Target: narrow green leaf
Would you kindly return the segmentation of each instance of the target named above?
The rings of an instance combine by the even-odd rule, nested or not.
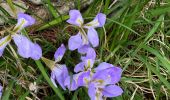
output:
[[[144,62],[147,67],[156,75],[157,75],[161,82],[164,83],[165,86],[169,89],[170,89],[170,83],[157,71],[155,67],[154,67],[149,63],[148,63],[147,59],[141,56],[135,55],[143,62]]]
[[[108,9],[110,2],[110,0],[105,0],[104,11],[105,14],[107,14]]]
[[[7,2],[10,8],[13,12],[16,16],[16,10],[13,4],[12,0],[7,0]]]
[[[72,100],[78,100],[77,96],[80,89],[76,91],[75,91],[73,95]]]
[[[12,93],[12,89],[15,82],[15,80],[14,80],[10,82],[9,83],[9,84],[6,89],[4,93],[3,92],[2,100],[9,100],[10,94]]]
[[[57,18],[59,16],[57,12],[52,4],[50,0],[44,0],[45,3],[47,3],[47,6],[50,12],[53,16],[55,18]]]
[[[30,92],[28,90],[27,92],[20,96],[18,100],[25,100],[26,96],[28,96]]]
[[[56,25],[62,22],[63,21],[67,20],[69,17],[67,14],[66,16],[60,17],[57,18],[51,21],[46,24],[46,23],[36,30],[38,31],[43,30]]]
[[[162,21],[164,17],[164,15],[161,15],[157,21],[155,22],[157,22],[152,29],[148,34],[147,36],[144,40],[145,43],[154,33],[155,33],[162,22]]]
[[[142,45],[146,43],[151,36],[156,32],[160,25],[164,17],[164,15],[161,15],[157,21],[155,22],[157,22],[153,27],[151,30],[151,32],[150,30],[148,34],[147,32],[147,35],[143,42],[140,43],[137,48],[134,52],[133,55],[137,55],[136,54],[140,49]]]
[[[169,13],[170,12],[169,8],[170,10],[170,5],[168,4],[166,4],[166,5],[154,8],[150,9],[147,14],[153,16],[151,17],[155,17],[155,16],[167,13]]]
[[[81,8],[81,0],[76,0],[77,5],[77,9],[80,10]]]
[[[167,58],[162,56],[158,51],[150,47],[143,45],[141,47],[146,50],[155,55],[162,63],[166,69],[168,69],[169,74],[170,72],[170,62]],[[156,69],[155,68],[155,70],[156,70]]]
[[[37,66],[41,72],[43,76],[51,87],[61,100],[64,100],[64,98],[61,93],[59,89],[54,86],[46,72],[41,62],[41,61],[38,60],[36,61],[35,62]]]
[[[117,21],[107,18],[108,21],[115,23],[125,28],[134,33],[135,33],[135,34],[140,36],[140,34],[139,34],[135,31],[127,26]]]

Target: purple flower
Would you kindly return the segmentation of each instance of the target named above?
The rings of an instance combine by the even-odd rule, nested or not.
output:
[[[79,49],[79,52],[85,55],[86,56],[82,56],[82,62],[79,63],[75,66],[74,71],[75,72],[78,74],[74,74],[71,78],[71,76],[68,76],[65,82],[65,84],[70,91],[76,90],[79,86],[87,86],[88,82],[89,84],[90,78],[91,80],[90,74],[92,74],[91,72],[91,68],[92,68],[96,57],[96,53],[95,53],[94,49],[88,46],[83,46],[83,47]],[[83,50],[86,49],[85,51]]]
[[[34,43],[33,43],[26,37],[22,35],[16,34],[14,36],[13,34],[11,39],[11,36],[9,35],[5,37],[0,40],[0,56],[2,56],[4,50],[7,45],[11,40],[13,38],[14,42],[17,46],[18,50],[18,54],[24,58],[29,58],[29,57],[35,60],[37,60],[41,58],[42,54],[42,52],[41,48],[38,44]]]
[[[83,54],[84,54],[86,55],[81,57],[82,61],[83,62],[81,62],[75,66],[74,71],[74,72],[78,73],[76,72],[85,71],[91,70],[91,68],[92,68],[95,61],[96,55],[96,53],[94,49],[88,46],[82,46],[78,51]]]
[[[64,82],[68,76],[68,71],[66,65],[55,64],[57,65],[52,69],[51,76],[51,80],[53,84],[57,87],[56,83],[54,82],[57,81],[61,87],[65,90],[66,89],[64,83]]]
[[[35,19],[32,17],[28,15],[23,13],[19,13],[18,15],[16,27],[15,25],[14,30],[14,35],[12,35],[13,38],[16,45],[17,45],[18,49],[18,51],[19,55],[23,57],[24,58],[29,58],[29,57],[35,60],[36,60],[40,59],[42,55],[42,51],[40,46],[38,44],[34,43],[33,43],[26,37],[25,36],[16,34],[16,33],[21,31],[22,29],[26,27],[34,24],[35,23]]]
[[[88,92],[89,96],[91,99],[92,100],[104,100],[101,98],[106,97],[115,97],[120,95],[124,92],[123,91],[119,86],[115,85],[120,80],[122,71],[121,68],[116,67],[111,64],[104,62],[100,64],[99,64],[97,68],[93,69],[95,70],[95,73],[90,72],[90,71],[85,72],[81,72],[84,73],[80,75],[78,79],[78,84],[81,86],[86,86],[88,88]]]
[[[28,15],[23,13],[19,13],[18,15],[16,27],[15,25],[14,30],[15,33],[19,32],[24,28],[28,26],[30,26],[34,24],[35,23],[35,19],[32,17]]]
[[[92,28],[103,27],[105,23],[106,19],[106,15],[102,13],[98,13],[94,19],[95,20],[93,20],[90,22],[84,25],[84,21],[80,12],[78,11],[80,10],[70,10],[69,15],[70,17],[71,18],[67,20],[67,22],[73,25],[77,26],[82,27],[82,26],[86,28]]]
[[[42,51],[41,47],[37,44],[36,43],[32,43],[28,38],[22,35],[21,35],[16,34],[12,36],[14,41],[18,48],[18,51],[19,55],[23,57],[24,58],[29,58],[29,57],[35,60],[36,60],[40,59],[42,55]]]
[[[78,10],[70,10],[69,15],[70,15],[70,19],[67,20],[67,22],[74,25],[79,27],[80,29],[77,35],[71,36],[69,40],[68,45],[70,50],[74,50],[79,48],[84,45],[88,45],[90,43],[93,47],[97,47],[99,44],[99,40],[97,32],[94,28],[101,27],[103,27],[105,23],[106,19],[106,15],[102,13],[98,13],[94,19],[90,22],[86,24],[84,24],[84,21],[81,14]],[[83,28],[89,29],[88,30],[86,35],[86,33]]]
[[[91,76],[93,73],[91,72],[95,61],[96,55],[96,53],[94,49],[88,46],[85,45],[83,46],[77,50],[81,53],[85,55],[81,57],[82,61],[82,62],[79,63],[75,66],[74,71],[75,72],[79,74],[77,82],[78,82],[78,86],[87,86],[87,85],[91,78]]]
[[[66,89],[64,83],[64,82],[69,75],[68,76],[68,71],[66,65],[63,64],[55,64],[55,66],[52,66],[51,71],[52,69],[51,76],[51,80],[56,87],[57,87],[56,82],[57,81],[61,87],[65,90]],[[56,51],[54,55],[55,61],[55,63],[58,63],[60,60],[61,62],[61,60],[65,53],[66,49],[64,45],[65,44],[61,44],[61,45]]]
[[[42,55],[42,51],[40,46],[38,44],[31,42],[28,38],[23,35],[15,34],[25,27],[29,26],[35,23],[35,19],[28,15],[27,14],[19,13],[18,16],[18,21],[13,31],[14,31],[14,35],[13,33],[11,38],[11,35],[9,35],[5,37],[0,40],[0,56],[2,56],[4,50],[7,45],[10,41],[12,39],[13,39],[18,48],[18,51],[19,55],[23,57],[24,58],[29,58],[29,57],[35,60],[36,60],[40,59]]]
[[[79,71],[78,81],[77,79],[78,85],[79,86],[86,86],[90,80],[92,78],[90,77],[92,73],[91,71],[92,71],[93,64],[94,66],[95,58],[93,54],[92,55],[88,55],[89,51],[90,53],[92,49],[93,50],[91,47],[90,50],[89,48],[85,57],[82,57],[82,62],[79,63],[75,66],[74,71],[74,72],[78,73]]]

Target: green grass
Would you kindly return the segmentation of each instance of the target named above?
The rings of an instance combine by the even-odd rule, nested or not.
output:
[[[97,58],[100,62],[105,61],[111,63],[116,66],[120,66],[123,70],[122,78],[119,84],[125,92],[119,97],[108,99],[109,100],[169,100],[170,98],[170,9],[170,1],[168,0],[145,0],[119,0],[113,4],[113,0],[94,0],[89,6],[81,10],[86,22],[92,20],[95,15],[99,12],[105,13],[107,16],[107,22],[103,28],[97,28],[100,39],[100,46],[96,48]],[[20,57],[16,57],[10,47],[8,46],[4,53],[4,56],[0,58],[0,79],[2,84],[5,88],[3,94],[2,100],[14,99],[24,100],[29,97],[33,99],[54,100],[52,99],[60,100],[88,100],[87,88],[80,88],[74,92],[64,91],[60,88],[55,88],[49,79],[50,71],[44,63],[40,61],[34,61],[31,59],[24,59]],[[41,16],[37,16],[35,11],[26,11],[44,22],[37,25],[26,29],[25,34],[29,35],[30,39],[39,43],[43,50],[43,56],[52,59],[55,51],[63,42],[66,46],[70,35],[76,34],[75,28],[69,26],[69,24],[65,22],[68,18],[68,14],[60,15],[57,8],[53,6],[51,0],[43,0],[43,5],[49,12],[50,19],[48,20],[41,19]],[[68,50],[61,63],[65,63],[71,71],[79,61],[77,52],[71,52]],[[4,26],[0,30],[5,31],[5,34],[8,34],[6,30],[15,25],[16,20],[11,17],[1,6],[0,11],[5,14],[3,17],[7,20]],[[37,92],[29,91],[29,84],[35,82],[37,83]],[[77,10],[82,8],[81,0],[75,1]],[[12,10],[16,5],[11,2],[11,0],[7,0],[10,6]],[[15,45],[11,42],[12,47],[16,51]],[[53,38],[56,41],[52,41]],[[34,34],[29,34],[30,32]]]

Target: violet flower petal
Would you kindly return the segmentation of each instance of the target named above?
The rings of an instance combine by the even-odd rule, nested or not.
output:
[[[123,92],[123,90],[118,86],[114,85],[110,85],[108,86],[107,86],[103,89],[102,94],[106,97],[113,97],[120,96]]]
[[[84,66],[85,66],[84,62],[81,62],[75,66],[74,71],[74,72],[78,73],[76,72],[84,71]]]
[[[68,76],[65,81],[64,84],[70,91],[73,91],[77,89],[78,87],[77,83],[76,83],[75,79],[70,76]],[[73,75],[73,77],[74,77],[74,76]]]
[[[57,64],[56,67],[53,68],[51,74],[52,82],[54,81],[52,80],[57,80],[57,81],[61,87],[65,90],[64,80],[65,82],[65,80],[68,76],[68,71],[66,65],[61,65]],[[54,85],[55,85],[55,84],[54,83]]]
[[[21,29],[34,24],[35,23],[35,19],[29,15],[23,13],[19,13],[18,16],[18,20],[16,21],[18,21],[14,29],[16,29],[17,29],[17,32],[21,30]],[[16,30],[15,30],[15,31],[16,31]]]
[[[81,25],[85,22],[84,21],[80,12],[78,11],[80,10],[70,10],[69,13],[70,18],[66,21],[69,23],[77,26],[83,26]]]
[[[23,57],[24,58],[29,58],[32,54],[32,48],[31,47],[33,44],[28,38],[22,35],[15,34],[14,36],[13,34],[13,39],[18,48],[18,51],[19,55]]]
[[[122,69],[118,67],[116,67],[111,64],[104,62],[103,62],[98,65],[99,66],[94,69],[96,73],[99,73],[104,72],[104,74],[108,74],[106,76],[108,75],[112,77],[111,78],[112,84],[114,84],[120,81],[122,72]]]
[[[98,71],[93,75],[93,79],[99,79],[97,80],[101,79],[99,80],[105,80],[105,84],[114,84],[120,81],[121,77],[122,69],[118,67],[110,67],[112,68],[108,68],[103,70]]]
[[[101,86],[102,88],[106,86],[104,85],[113,84],[112,81],[110,74],[109,74],[105,71],[99,71],[97,72],[93,75],[92,80],[95,80],[97,83],[99,81],[103,84],[100,84],[100,88]]]
[[[92,68],[94,64],[94,60],[92,59],[87,59],[85,60],[84,61],[86,70],[91,70],[91,68]]]
[[[56,77],[58,82],[63,89],[66,90],[65,87],[64,83],[66,79],[69,75],[68,76],[68,71],[66,65],[61,65],[62,67],[62,71],[63,71],[61,75],[58,77]]]
[[[3,37],[5,38],[0,39],[0,57],[1,57],[3,53],[5,48],[10,41],[11,40],[6,40],[10,37],[8,36]]]
[[[56,78],[55,79],[55,74],[52,74],[51,72],[51,77],[50,78],[54,86],[57,87],[55,80]]]
[[[103,27],[106,21],[106,15],[102,13],[98,13],[94,19],[94,20],[84,25],[86,26],[83,27],[87,28],[90,28]]]
[[[34,18],[27,14],[21,13],[19,13],[18,16],[18,21],[22,19],[24,19],[24,20],[28,22],[24,24],[26,25],[24,25],[25,27],[28,26],[33,25],[35,22],[35,18]]]
[[[107,73],[109,73],[107,74],[111,76],[112,85],[113,84],[114,84],[120,81],[122,72],[122,69],[118,67],[113,67],[108,69],[102,70]]]
[[[95,60],[96,56],[96,53],[94,49],[90,47],[88,47],[88,50],[87,48],[85,53],[86,55],[81,57],[81,58],[83,61],[89,59]]]
[[[85,72],[80,72],[80,74],[78,78],[77,84],[79,85],[77,86],[87,86],[91,79],[90,72],[91,71],[87,71]]]
[[[97,100],[95,99],[96,95],[96,91],[95,86],[93,83],[90,83],[88,87],[88,94],[91,100]]]
[[[94,49],[93,48],[89,48],[86,55],[86,58],[94,60],[96,59],[96,53]]]
[[[61,44],[61,45],[56,51],[54,55],[55,61],[56,62],[62,61],[61,60],[63,57],[65,53],[66,49],[64,45],[65,44]]]
[[[76,49],[81,47],[82,45],[82,39],[80,34],[78,33],[77,35],[71,36],[68,42],[68,43],[69,50],[73,50],[72,51]]]
[[[52,69],[51,76],[55,76],[55,78],[60,76],[62,73],[62,67],[61,69],[59,65],[57,65]]]
[[[21,35],[16,34],[12,36],[14,41],[18,48],[18,51],[19,55],[23,57],[23,58],[27,58],[31,57],[32,59],[37,60],[41,58],[42,54],[42,50],[40,46],[38,44],[34,43],[27,38],[26,36],[22,35]]]
[[[38,44],[34,43],[34,45],[33,43],[31,47],[32,49],[31,58],[35,60],[39,60],[42,56],[42,50],[40,46]]]
[[[97,71],[95,72],[100,71],[108,68],[115,67],[113,65],[105,62],[103,62],[99,64],[98,67],[97,67],[93,70]]]
[[[85,45],[81,46],[79,49],[78,47],[78,52],[82,54],[86,54],[88,50],[90,47],[90,45]]]
[[[89,28],[87,33],[88,39],[92,45],[93,47],[97,47],[99,44],[99,39],[97,31],[93,28]]]

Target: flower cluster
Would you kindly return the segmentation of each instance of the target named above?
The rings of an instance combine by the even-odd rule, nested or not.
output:
[[[115,97],[121,95],[123,91],[122,90],[119,86],[116,85],[116,83],[120,81],[122,71],[121,68],[113,66],[114,65],[104,62],[100,63],[97,68],[93,68],[95,61],[96,54],[93,48],[89,47],[86,48],[87,51],[84,56],[81,57],[82,62],[79,63],[75,66],[74,71],[76,74],[70,76],[68,75],[68,71],[65,65],[61,65],[57,64],[55,65],[57,66],[52,69],[51,78],[52,81],[55,85],[56,87],[56,84],[54,80],[56,80],[63,89],[65,90],[65,86],[66,87],[71,91],[73,91],[82,86],[87,87],[88,89],[88,93],[91,99],[92,100],[102,100],[103,96],[106,97]]]
[[[51,80],[55,86],[57,86],[55,82],[57,81],[61,87],[62,87],[65,91],[67,87],[70,91],[73,91],[82,86],[88,88],[88,94],[91,99],[92,100],[103,100],[103,97],[115,97],[120,95],[124,92],[123,91],[119,86],[115,85],[120,81],[122,70],[121,68],[113,66],[114,65],[104,62],[100,63],[97,67],[94,67],[96,57],[96,53],[93,47],[97,47],[99,44],[99,40],[97,32],[94,28],[98,27],[102,27],[105,23],[106,17],[104,14],[100,13],[94,18],[94,20],[84,25],[83,23],[84,21],[79,11],[77,10],[71,10],[69,13],[70,17],[71,18],[66,21],[69,23],[73,25],[78,26],[79,31],[77,35],[73,36],[71,36],[68,42],[68,46],[70,51],[78,49],[78,52],[82,55],[81,58],[81,62],[76,65],[74,69],[75,74],[71,75],[69,75],[66,65],[57,64],[59,63],[59,62],[62,58],[66,50],[65,46],[62,44],[56,51],[54,56],[55,58],[55,63],[51,69],[52,70],[51,75]],[[84,28],[87,29],[87,35],[86,33],[84,29]]]
[[[75,74],[71,75],[69,73],[67,68],[65,64],[59,64],[62,59],[66,51],[66,48],[63,43],[56,51],[54,55],[55,61],[52,61],[46,58],[42,57],[42,50],[40,46],[36,43],[34,43],[25,36],[21,34],[22,32],[21,30],[26,27],[34,24],[35,23],[35,19],[30,16],[26,14],[20,13],[18,15],[18,20],[16,25],[8,36],[6,36],[0,40],[0,55],[1,57],[3,53],[5,48],[10,42],[13,38],[14,43],[16,44],[18,53],[21,57],[26,58],[31,58],[35,60],[37,60],[41,58],[47,65],[51,70],[51,80],[53,84],[57,87],[56,81],[60,86],[61,86],[64,91],[67,87],[70,91],[74,91],[80,87],[84,87],[88,88],[88,94],[91,99],[92,100],[103,100],[104,97],[115,97],[120,95],[124,92],[123,91],[120,87],[116,85],[120,80],[121,79],[122,69],[111,64],[105,62],[101,62],[97,67],[94,67],[94,66],[96,62],[96,53],[94,48],[92,47],[97,47],[99,44],[99,39],[98,34],[95,28],[104,26],[106,19],[106,15],[102,13],[98,13],[94,19],[90,22],[86,24],[84,24],[84,22],[83,18],[81,14],[78,10],[72,10],[69,12],[70,18],[66,21],[69,23],[77,27],[79,31],[77,35],[71,36],[68,42],[68,48],[72,51],[77,49],[78,51],[81,55],[81,62],[76,65],[74,69]],[[2,88],[0,85],[0,97],[2,93]]]

